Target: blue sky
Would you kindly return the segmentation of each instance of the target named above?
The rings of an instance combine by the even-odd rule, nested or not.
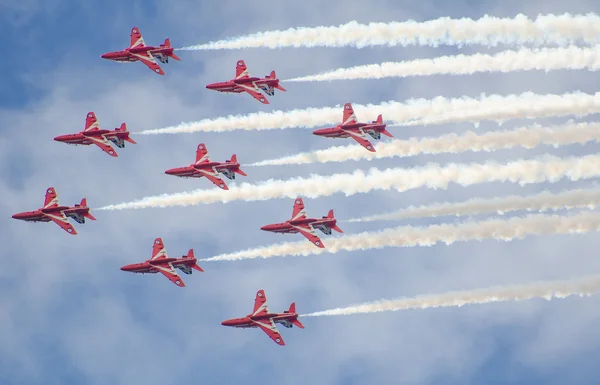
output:
[[[583,13],[599,11],[597,1],[433,1],[307,1],[292,3],[270,0],[258,2],[222,1],[107,1],[101,4],[63,0],[0,0],[0,33],[8,57],[0,62],[0,188],[4,269],[0,270],[0,384],[177,384],[257,382],[295,384],[361,384],[365,383],[422,384],[596,384],[598,375],[600,301],[597,297],[493,304],[467,307],[304,319],[306,330],[280,328],[287,345],[282,349],[257,330],[238,330],[222,327],[220,321],[249,313],[257,289],[265,288],[272,311],[285,310],[293,300],[301,314],[371,300],[553,279],[566,279],[600,272],[596,234],[536,237],[514,242],[487,241],[425,247],[203,264],[205,272],[184,277],[187,287],[182,289],[155,275],[134,275],[119,271],[120,266],[149,259],[153,238],[161,236],[170,255],[184,255],[192,246],[199,258],[300,238],[261,232],[262,225],[283,220],[291,213],[292,199],[157,209],[92,212],[99,220],[76,226],[79,236],[70,236],[52,224],[30,224],[10,219],[12,213],[40,208],[46,187],[54,185],[63,204],[74,204],[85,196],[92,208],[151,195],[213,187],[205,180],[178,179],[163,174],[166,169],[190,164],[198,143],[205,142],[214,160],[225,160],[235,152],[242,164],[343,144],[313,136],[304,128],[255,132],[205,133],[133,137],[139,144],[126,146],[115,160],[96,148],[67,146],[51,140],[55,136],[82,130],[87,111],[95,111],[102,127],[115,128],[125,121],[132,132],[224,115],[353,103],[372,103],[421,97],[522,93],[597,92],[596,73],[559,71],[550,73],[483,74],[464,77],[442,76],[386,80],[283,84],[289,92],[276,94],[265,107],[247,96],[218,94],[204,89],[205,84],[232,78],[237,59],[245,59],[251,74],[264,75],[275,69],[281,79],[355,65],[436,56],[457,52],[487,52],[482,46],[465,49],[442,47],[307,49],[181,52],[182,61],[164,65],[165,77],[156,76],[140,64],[120,65],[100,59],[102,53],[127,47],[131,27],[137,24],[148,44],[159,44],[168,36],[174,46],[190,45],[253,32],[298,26],[337,25],[351,20],[378,21],[426,20],[443,16],[478,18],[484,14],[511,17],[521,12],[533,17],[539,13]],[[305,199],[308,215],[321,216],[333,207],[339,220],[422,204],[589,186],[594,181],[521,186],[497,183],[444,190],[419,190]],[[595,145],[393,159],[266,168],[247,168],[247,182],[350,171],[372,167],[410,167],[432,162],[506,161],[540,154],[581,155],[597,152]],[[426,136],[474,129],[469,123],[392,129],[395,137]],[[397,222],[350,223],[339,223],[347,234],[395,226]],[[451,220],[443,219],[410,221],[414,226]],[[482,132],[498,127],[487,122],[476,129]],[[522,126],[525,121],[510,121],[504,127]],[[541,123],[561,123],[565,119],[544,119]]]

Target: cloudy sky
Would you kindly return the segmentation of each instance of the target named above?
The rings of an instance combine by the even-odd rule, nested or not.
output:
[[[233,78],[236,60],[244,59],[252,75],[263,76],[275,68],[280,78],[291,78],[347,66],[504,49],[442,47],[301,49],[180,52],[181,61],[162,65],[167,75],[158,77],[140,63],[123,66],[99,58],[102,53],[127,47],[131,26],[138,25],[147,43],[158,45],[168,36],[176,48],[255,32],[299,26],[337,25],[350,21],[423,21],[443,16],[468,17],[579,13],[599,11],[596,0],[472,1],[305,1],[292,3],[270,0],[256,2],[171,0],[84,2],[64,0],[0,0],[0,30],[6,59],[0,61],[0,210],[4,264],[0,272],[0,384],[177,384],[257,382],[295,384],[522,384],[597,384],[598,374],[600,300],[594,297],[500,303],[467,307],[303,319],[306,330],[280,328],[287,345],[279,348],[260,331],[224,328],[220,321],[250,313],[256,291],[265,288],[272,311],[283,311],[294,300],[301,314],[372,300],[576,277],[600,272],[596,234],[534,237],[512,242],[488,241],[432,246],[202,264],[206,272],[183,277],[188,287],[181,289],[158,275],[136,275],[119,271],[120,266],[149,259],[155,237],[162,237],[170,256],[180,256],[192,247],[200,258],[286,241],[301,240],[300,235],[278,235],[259,231],[260,226],[284,220],[291,214],[293,200],[286,199],[155,209],[92,212],[99,220],[75,226],[80,234],[72,237],[53,224],[32,224],[10,219],[12,213],[40,208],[46,187],[55,186],[62,204],[75,204],[84,196],[93,208],[153,195],[213,187],[207,180],[180,179],[163,174],[165,169],[191,164],[197,144],[204,141],[214,160],[226,160],[235,152],[243,164],[347,143],[313,136],[307,129],[141,136],[112,158],[96,148],[70,146],[52,141],[53,136],[82,131],[86,113],[94,110],[102,127],[111,129],[126,121],[132,132],[231,114],[395,100],[487,94],[597,92],[597,74],[580,71],[534,72],[283,84],[289,91],[270,97],[271,105],[262,105],[246,95],[227,95],[205,90],[207,83]],[[527,185],[491,183],[466,188],[452,185],[446,190],[419,189],[401,193],[390,191],[304,200],[309,215],[318,217],[334,209],[339,220],[396,210],[411,205],[591,186],[593,181]],[[385,167],[412,167],[431,162],[507,161],[549,153],[560,156],[594,154],[597,144],[504,151],[295,166],[246,168],[248,182]],[[390,129],[397,138],[428,136],[474,129],[472,123]],[[347,234],[395,226],[399,222],[339,223]],[[469,219],[439,218],[406,222],[417,225]],[[495,123],[484,123],[476,129],[482,132],[499,128]],[[503,127],[521,127],[526,121],[508,121]],[[559,124],[567,119],[542,119],[538,123]],[[373,120],[376,116],[358,116],[360,121]]]

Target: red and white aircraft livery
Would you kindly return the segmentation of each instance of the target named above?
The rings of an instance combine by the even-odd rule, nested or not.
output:
[[[44,207],[34,211],[28,212],[24,212],[13,215],[12,218],[26,221],[37,222],[48,222],[52,221],[57,224],[63,229],[69,233],[74,235],[78,233],[68,221],[68,217],[72,218],[79,223],[85,223],[85,218],[92,220],[97,220],[90,213],[86,198],[82,199],[80,204],[76,204],[73,206],[60,206],[55,189],[53,187],[49,187],[46,192],[45,197]]]
[[[283,223],[272,224],[261,227],[261,230],[279,233],[300,233],[318,247],[323,248],[325,247],[320,239],[316,234],[315,229],[319,229],[325,234],[329,235],[332,233],[332,229],[340,233],[344,232],[336,225],[336,221],[333,210],[330,210],[327,216],[322,217],[321,219],[307,218],[302,198],[296,198],[291,219]]]
[[[168,63],[169,57],[177,60],[181,60],[178,56],[174,54],[174,50],[171,46],[168,37],[159,47],[149,46],[146,45],[138,27],[133,27],[130,36],[130,46],[121,51],[112,52],[101,55],[101,57],[107,59],[122,63],[126,63],[140,61],[156,73],[160,75],[164,75],[163,71],[155,59],[159,60],[163,63]]]
[[[125,148],[125,141],[136,145],[136,142],[128,136],[131,134],[127,131],[126,123],[122,123],[120,127],[113,130],[108,130],[100,129],[96,116],[94,112],[88,112],[86,119],[85,128],[83,131],[76,134],[70,134],[55,137],[53,140],[73,145],[89,145],[94,144],[108,154],[114,157],[118,157],[118,155],[109,142],[113,143],[120,148]]]
[[[269,101],[261,94],[261,90],[270,96],[274,96],[274,89],[277,89],[281,91],[287,91],[283,87],[279,85],[279,79],[277,79],[275,71],[271,71],[270,75],[266,75],[265,78],[251,77],[243,60],[238,60],[236,68],[236,77],[230,81],[224,82],[213,83],[206,86],[207,89],[215,90],[220,92],[235,93],[239,93],[246,92],[263,104],[269,104]]]
[[[197,265],[197,260],[194,255],[193,249],[190,249],[187,255],[180,258],[169,258],[165,249],[161,238],[155,238],[153,246],[152,257],[148,260],[142,263],[132,264],[121,267],[121,270],[136,273],[147,273],[152,274],[160,272],[179,287],[185,287],[185,285],[177,273],[176,269],[179,269],[186,274],[192,274],[192,269],[202,272],[204,270]]]
[[[164,171],[166,174],[180,177],[191,178],[196,178],[205,177],[217,186],[225,190],[229,190],[224,181],[218,177],[219,173],[225,175],[228,179],[233,180],[235,179],[235,174],[239,174],[243,176],[248,176],[240,169],[240,165],[237,161],[237,157],[234,153],[230,160],[226,160],[225,162],[212,162],[209,157],[208,152],[204,143],[198,145],[196,153],[196,162],[186,167],[175,168]]]
[[[342,123],[332,128],[325,128],[316,130],[312,133],[315,135],[333,138],[346,138],[351,137],[368,150],[375,153],[375,149],[367,138],[367,134],[373,138],[379,140],[382,134],[392,138],[392,134],[386,130],[386,124],[383,124],[382,115],[378,115],[377,120],[370,123],[358,123],[353,109],[351,103],[346,103],[344,106]]]
[[[298,315],[296,312],[295,303],[291,304],[289,310],[279,313],[270,313],[268,309],[266,295],[262,289],[257,292],[255,300],[253,312],[245,317],[227,320],[220,323],[224,326],[229,326],[239,328],[254,328],[258,327],[264,331],[273,341],[282,346],[285,344],[275,324],[280,323],[286,328],[290,328],[294,325],[300,328],[305,328],[298,319]]]

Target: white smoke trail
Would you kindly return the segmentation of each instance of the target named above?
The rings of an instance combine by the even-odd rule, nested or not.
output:
[[[388,121],[401,122],[397,125],[412,125],[428,123],[463,122],[478,122],[484,120],[494,120],[501,122],[510,119],[529,119],[547,117],[572,116],[583,116],[600,112],[600,92],[591,95],[580,92],[568,93],[560,95],[550,94],[543,95],[527,92],[519,95],[483,95],[478,99],[466,97],[456,98],[437,97],[433,99],[410,99],[402,103],[393,101],[375,105],[366,105],[352,104],[357,116],[375,116],[381,113]],[[145,135],[203,132],[227,132],[237,130],[259,130],[282,129],[294,127],[304,127],[308,128],[340,123],[342,119],[342,106],[333,107],[299,109],[288,111],[275,111],[268,113],[263,112],[201,120],[196,122],[189,122],[169,127],[142,131],[137,133]]]
[[[592,211],[569,216],[547,215],[531,215],[521,218],[499,219],[493,219],[455,224],[444,224],[421,227],[404,226],[372,232],[366,232],[324,240],[325,248],[318,248],[308,241],[282,243],[225,254],[219,255],[202,260],[207,262],[218,261],[233,261],[246,259],[267,258],[287,256],[305,256],[326,253],[336,253],[342,251],[352,251],[393,247],[431,246],[440,243],[450,245],[456,242],[490,239],[505,241],[510,241],[523,238],[528,235],[547,235],[584,233],[600,231],[600,214]]]
[[[488,152],[516,147],[533,148],[541,144],[556,146],[575,144],[582,144],[593,141],[600,142],[600,123],[569,123],[549,128],[538,125],[530,127],[522,127],[514,130],[494,131],[481,134],[471,131],[458,135],[454,133],[435,137],[417,138],[413,137],[406,140],[393,140],[389,142],[376,143],[376,152],[370,152],[357,145],[340,146],[312,152],[308,152],[276,159],[261,161],[247,166],[272,166],[296,164],[339,162],[351,160],[368,160],[395,157],[406,157],[424,154],[459,153],[468,151],[479,152],[483,151]]]
[[[364,313],[373,313],[387,311],[395,311],[413,309],[422,309],[444,307],[461,307],[466,305],[491,303],[495,302],[520,301],[538,298],[547,300],[562,299],[572,296],[590,296],[600,292],[600,275],[593,275],[571,280],[551,281],[544,281],[520,285],[502,286],[480,289],[450,292],[439,294],[423,295],[411,298],[403,298],[392,300],[382,300],[356,305],[301,315],[302,317],[315,316],[350,315]]]
[[[581,157],[559,158],[548,154],[531,160],[518,160],[504,164],[491,161],[484,163],[457,164],[453,163],[442,166],[432,163],[425,166],[405,169],[401,168],[394,168],[383,170],[373,168],[367,173],[359,169],[350,174],[314,175],[307,178],[295,178],[287,180],[269,180],[259,184],[242,183],[239,187],[233,185],[228,192],[217,188],[210,190],[203,190],[146,197],[136,201],[106,206],[97,210],[106,210],[137,209],[155,207],[182,206],[220,202],[224,203],[237,200],[256,201],[278,198],[294,198],[300,195],[309,198],[332,195],[341,192],[348,196],[372,191],[393,189],[400,192],[422,187],[445,189],[451,183],[467,186],[489,182],[510,182],[522,184],[549,182],[553,183],[565,177],[572,181],[600,176],[600,155],[589,155]]]
[[[384,23],[378,22],[363,24],[354,21],[338,26],[303,27],[263,32],[197,45],[179,48],[183,50],[205,50],[263,48],[304,47],[343,47],[350,46],[360,48],[368,46],[405,46],[416,45],[436,47],[442,45],[458,46],[471,45],[482,45],[490,47],[501,45],[546,45],[595,44],[600,42],[600,17],[591,13],[587,15],[539,15],[533,20],[521,14],[513,18],[499,18],[486,15],[478,20],[465,18],[453,19],[447,17],[421,22],[413,21]]]
[[[597,46],[590,48],[572,47],[565,48],[521,49],[517,51],[504,51],[494,55],[482,54],[447,56],[437,57],[433,59],[421,59],[398,62],[386,62],[379,64],[362,65],[349,68],[343,68],[318,74],[284,80],[291,82],[324,81],[362,79],[377,79],[393,77],[425,76],[446,74],[453,75],[465,75],[483,72],[506,72],[537,70],[549,71],[565,69],[576,70],[587,69],[593,71],[600,69],[600,51]]]
[[[462,216],[489,213],[496,213],[501,215],[507,212],[522,210],[543,212],[551,210],[555,211],[563,209],[585,208],[594,209],[600,206],[600,187],[591,189],[584,189],[570,190],[555,194],[547,191],[528,196],[511,196],[488,199],[480,198],[471,199],[464,202],[454,203],[437,203],[416,207],[412,206],[396,212],[351,219],[347,222],[367,222],[385,220],[396,220],[414,218],[448,216]]]

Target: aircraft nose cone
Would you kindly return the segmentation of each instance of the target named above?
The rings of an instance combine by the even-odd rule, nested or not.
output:
[[[65,136],[63,135],[59,136],[58,136],[53,139],[56,141],[63,142],[65,140]]]
[[[22,219],[24,218],[24,214],[22,213],[19,213],[12,215],[12,218],[15,219]]]
[[[171,175],[175,175],[176,173],[176,169],[169,169],[165,171],[165,174]]]
[[[262,226],[260,229],[264,231],[272,231],[274,230],[276,226],[274,225],[264,225],[266,226]]]
[[[107,59],[108,57],[109,59],[109,54],[107,53],[103,54],[102,53],[101,58]]]
[[[313,131],[313,135],[321,136],[321,135],[325,134],[324,130],[323,129],[320,129]]]

